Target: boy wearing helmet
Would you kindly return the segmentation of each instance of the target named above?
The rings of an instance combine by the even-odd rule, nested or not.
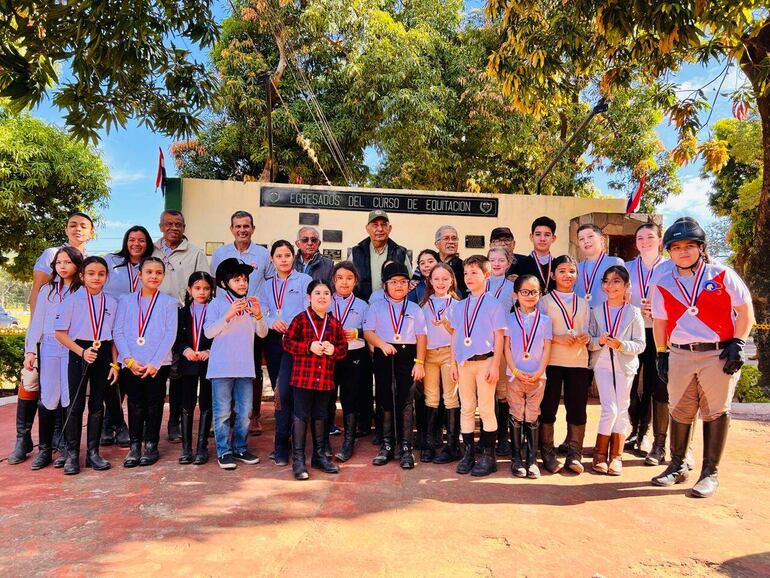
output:
[[[669,486],[686,481],[689,475],[685,457],[692,427],[700,410],[703,425],[704,443],[701,476],[691,491],[694,497],[710,497],[718,489],[718,467],[727,437],[730,405],[745,357],[743,349],[754,320],[751,297],[745,284],[731,268],[708,262],[705,233],[695,219],[682,216],[664,234],[664,245],[672,260],[671,274],[659,277],[652,298],[653,331],[658,352],[657,367],[660,378],[668,383],[671,422],[670,433],[672,459],[665,471],[651,480],[655,486]]]

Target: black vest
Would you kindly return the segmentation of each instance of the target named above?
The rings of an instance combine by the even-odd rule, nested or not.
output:
[[[359,274],[360,279],[354,291],[356,296],[368,302],[373,291],[371,274],[370,251],[371,240],[367,237],[351,249],[351,258]],[[402,263],[406,263],[408,254],[405,248],[388,239],[387,244],[387,259]]]

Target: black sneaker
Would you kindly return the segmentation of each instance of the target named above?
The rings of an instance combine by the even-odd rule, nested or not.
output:
[[[220,468],[229,470],[237,468],[233,454],[228,453],[218,458],[218,463]]]
[[[258,464],[261,459],[247,450],[240,453],[236,452],[231,456],[236,460],[249,465]]]

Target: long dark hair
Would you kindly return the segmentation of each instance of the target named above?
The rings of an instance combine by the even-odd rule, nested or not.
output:
[[[48,284],[49,286],[48,298],[58,289],[59,276],[56,270],[56,261],[60,253],[65,252],[76,267],[76,272],[68,288],[68,293],[74,293],[81,285],[80,274],[82,271],[83,261],[83,257],[81,252],[73,247],[69,246],[63,246],[58,249],[55,254],[52,263],[52,269],[51,278]]]
[[[216,291],[216,284],[214,279],[208,272],[202,271],[193,272],[188,279],[187,288],[191,289],[196,282],[200,280],[205,281],[209,286],[211,291],[210,293],[209,302],[214,298]],[[192,296],[188,290],[185,294],[185,300],[184,302],[185,306],[190,306],[192,302]]]
[[[152,239],[147,229],[140,225],[136,225],[129,228],[125,233],[123,238],[121,250],[115,254],[116,257],[120,257],[124,260],[115,267],[127,266],[130,259],[128,247],[128,240],[130,233],[139,232],[144,235],[146,243],[146,248],[139,261],[141,262],[152,255],[154,248]]]

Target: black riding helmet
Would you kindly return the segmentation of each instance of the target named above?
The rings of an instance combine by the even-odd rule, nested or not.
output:
[[[702,245],[706,245],[706,233],[695,219],[686,216],[678,219],[665,231],[663,239],[664,246],[667,251],[672,243],[679,241],[695,241]]]
[[[255,268],[236,258],[227,258],[220,263],[216,270],[216,284],[220,287],[233,293],[227,286],[227,282],[234,277],[244,274],[248,277]]]

